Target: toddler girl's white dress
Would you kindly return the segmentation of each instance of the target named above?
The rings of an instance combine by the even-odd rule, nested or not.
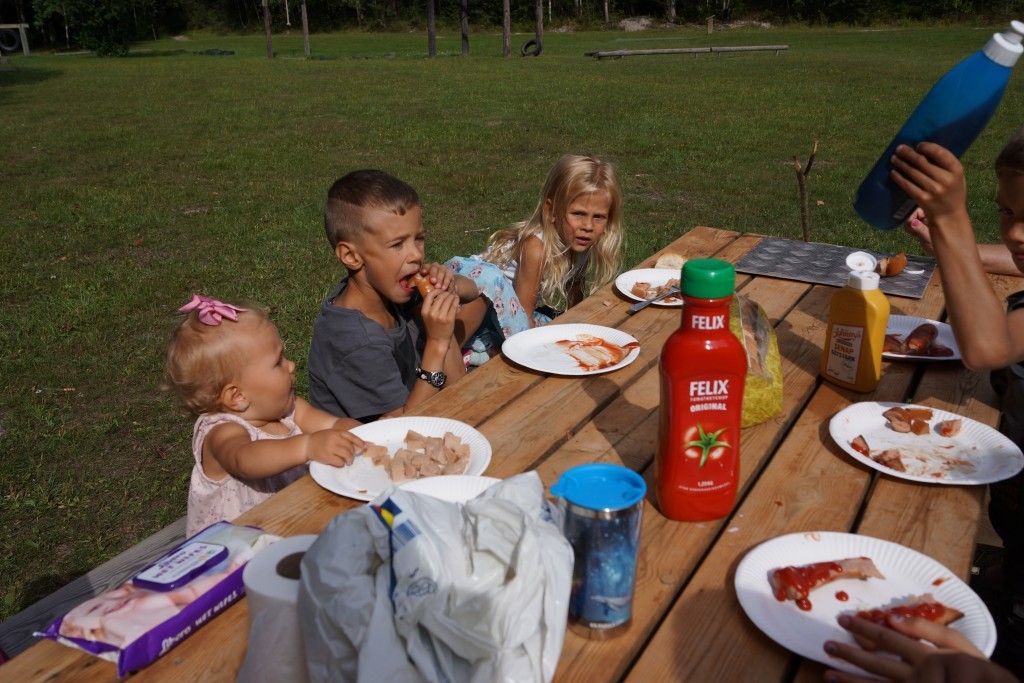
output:
[[[213,523],[223,520],[231,521],[304,475],[308,472],[308,465],[304,464],[289,469],[279,475],[257,480],[237,479],[229,475],[220,480],[211,480],[202,469],[202,448],[206,437],[213,428],[226,422],[234,422],[243,426],[252,440],[265,440],[284,439],[303,433],[295,422],[293,411],[280,420],[289,430],[287,434],[270,434],[252,425],[238,416],[224,413],[205,414],[198,417],[194,427],[193,440],[193,453],[195,462],[191,476],[186,533],[189,538]]]

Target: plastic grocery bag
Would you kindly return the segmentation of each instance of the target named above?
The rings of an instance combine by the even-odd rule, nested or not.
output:
[[[747,355],[748,367],[744,392],[741,425],[747,427],[764,422],[781,412],[783,403],[783,391],[781,361],[776,334],[762,307],[750,298],[737,293],[732,303],[730,313],[730,329],[743,345]]]
[[[337,515],[311,547],[302,561],[298,605],[310,681],[411,682],[551,681],[564,640],[574,551],[559,531],[556,508],[545,500],[543,484],[533,471],[498,483],[463,505],[392,487],[366,506]]]

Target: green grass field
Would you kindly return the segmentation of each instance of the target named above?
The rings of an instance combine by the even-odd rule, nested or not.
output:
[[[514,57],[501,58],[501,34],[472,34],[472,56],[462,58],[458,34],[441,34],[437,59],[427,60],[424,34],[313,35],[313,60],[302,59],[301,34],[275,35],[276,60],[266,60],[263,37],[202,36],[146,44],[126,59],[41,54],[11,57],[12,70],[0,72],[0,295],[0,529],[0,620],[9,616],[186,513],[192,420],[177,413],[174,400],[160,390],[163,348],[177,309],[195,290],[224,299],[251,299],[270,307],[297,367],[299,393],[306,394],[305,358],[319,301],[342,273],[324,238],[320,211],[331,181],[356,167],[380,167],[408,181],[422,194],[430,260],[474,253],[495,229],[530,213],[549,165],[564,151],[590,152],[617,164],[626,195],[627,267],[697,224],[797,238],[801,236],[793,155],[804,161],[816,140],[820,147],[809,181],[812,239],[883,250],[917,250],[901,231],[879,233],[860,222],[850,205],[856,187],[899,126],[939,75],[982,45],[998,26],[877,30],[680,30],[632,33],[547,31],[541,58],[517,56],[528,35],[513,36]],[[1018,124],[1024,91],[1016,75],[994,120],[964,158],[975,225],[984,241],[998,239],[991,161]],[[597,61],[583,53],[606,49],[787,44],[785,53],[642,57]],[[194,54],[209,47],[236,51],[228,57]]]

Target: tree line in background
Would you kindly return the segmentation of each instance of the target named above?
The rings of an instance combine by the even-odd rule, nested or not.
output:
[[[264,3],[269,4],[273,30],[283,30],[296,23],[303,0],[0,0],[0,23],[28,23],[31,27],[33,44],[52,49],[88,49],[104,55],[125,55],[130,43],[200,29],[231,33],[263,31]],[[1024,0],[536,0],[543,3],[546,23],[573,23],[583,28],[603,26],[608,6],[611,19],[644,15],[670,23],[704,22],[711,15],[720,21],[754,20],[775,23],[844,24],[861,25],[898,22],[1000,22],[1023,15]],[[428,0],[305,0],[310,30],[320,32],[346,29],[389,30],[425,27]],[[465,4],[469,23],[481,29],[503,25],[503,0],[470,0]],[[532,31],[535,19],[535,1],[517,0],[510,3],[511,24]],[[435,0],[437,22],[452,27],[460,25],[460,0]]]

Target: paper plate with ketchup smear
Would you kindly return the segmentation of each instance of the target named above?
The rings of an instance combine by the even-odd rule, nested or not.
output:
[[[530,369],[552,374],[572,376],[592,375],[614,371],[632,363],[639,354],[639,342],[629,334],[612,328],[589,324],[551,324],[518,333],[507,339],[502,346],[502,353],[513,362]]]
[[[948,324],[932,320],[917,317],[898,315],[890,315],[885,335],[896,335],[900,340],[905,342],[909,335],[919,326],[926,323],[930,323],[936,326],[937,332],[935,343],[947,348],[952,352],[948,355],[921,355],[887,352],[882,352],[883,359],[890,360],[939,361],[961,360],[961,355],[951,328]]]
[[[869,401],[856,403],[837,413],[830,422],[829,431],[836,443],[853,458],[887,475],[918,482],[957,485],[980,485],[1008,479],[1024,469],[1024,455],[1019,447],[998,431],[982,423],[942,410],[908,404]],[[884,413],[893,406],[931,411],[932,417],[926,420],[926,433],[918,435],[912,432],[899,433],[892,429]],[[943,436],[939,424],[951,420],[960,420],[960,432],[954,436]],[[884,464],[883,451],[894,451],[905,471],[900,471]],[[863,453],[852,445],[859,435],[866,442],[868,453]]]
[[[962,612],[964,616],[951,624],[987,656],[995,649],[996,629],[991,615],[980,597],[951,571],[930,557],[890,541],[854,534],[819,531],[785,535],[764,542],[750,550],[737,566],[734,584],[741,607],[754,624],[773,640],[795,653],[834,668],[864,675],[862,670],[847,662],[829,657],[822,648],[827,640],[854,643],[852,636],[837,624],[838,615],[900,604],[915,596],[930,594],[941,603]],[[769,581],[769,573],[779,568],[861,557],[869,557],[885,579],[843,579],[824,585],[809,593],[810,609],[804,612],[792,599],[781,602],[774,596]]]

